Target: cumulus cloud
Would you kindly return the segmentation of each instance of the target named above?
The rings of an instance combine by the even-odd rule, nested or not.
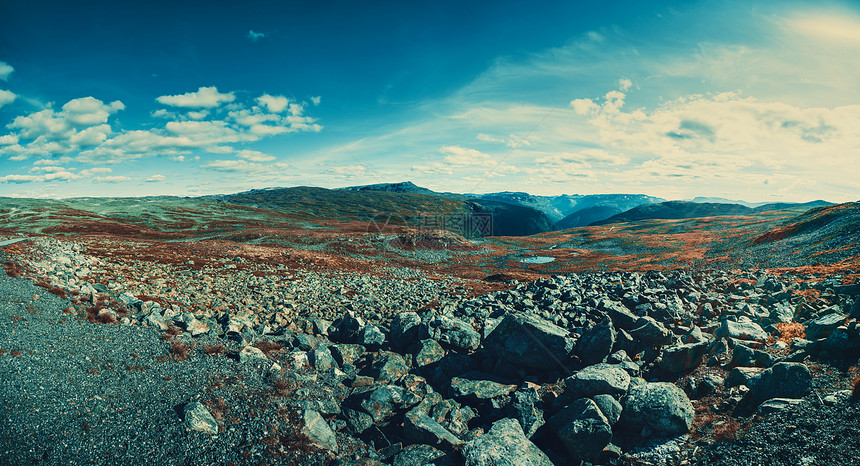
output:
[[[18,97],[13,92],[5,90],[0,89],[0,107],[11,103]]]
[[[271,161],[276,159],[275,157],[258,151],[250,150],[240,150],[236,155],[240,158],[253,162],[266,162]]]
[[[163,175],[153,175],[144,180],[147,182],[159,182],[164,181],[168,178],[167,177]]]
[[[440,152],[446,155],[444,162],[455,166],[478,165],[484,165],[492,162],[492,158],[488,154],[472,149],[465,148],[458,146],[445,146],[440,149]]]
[[[105,123],[110,115],[126,108],[122,101],[115,101],[106,106],[101,100],[91,97],[84,98],[74,99],[63,105],[63,111],[60,116],[73,125],[84,126],[88,126]]]
[[[314,106],[318,106],[321,102],[321,97],[319,96],[314,96],[310,98],[310,99]]]
[[[282,96],[274,96],[267,94],[265,94],[257,98],[257,102],[261,105],[266,107],[270,112],[275,113],[279,113],[286,109],[290,101],[286,97]]]
[[[212,87],[185,94],[159,97],[159,101],[168,105],[194,109],[186,111],[175,112],[163,109],[152,113],[152,117],[159,117],[167,120],[162,126],[143,130],[116,130],[111,126],[110,117],[126,107],[121,101],[106,103],[91,96],[70,100],[57,111],[52,106],[27,114],[17,116],[6,126],[11,132],[0,137],[0,155],[13,160],[23,160],[35,156],[46,159],[74,156],[75,161],[92,164],[116,164],[131,160],[161,156],[170,157],[178,161],[200,159],[192,153],[199,150],[214,153],[226,154],[237,152],[231,144],[252,142],[276,135],[297,132],[319,132],[322,128],[315,119],[303,113],[305,106],[281,96],[265,94],[249,103],[239,101],[220,107],[222,103],[235,101],[234,93],[221,93]],[[274,160],[273,156],[254,151],[243,151],[238,156],[250,162],[264,162]]]
[[[173,107],[194,108],[214,108],[219,106],[223,103],[229,103],[235,101],[235,94],[231,92],[223,94],[218,92],[215,86],[209,87],[200,87],[197,92],[192,92],[176,95],[169,95],[161,96],[156,99],[159,103]]]
[[[8,79],[14,71],[14,68],[6,62],[0,61],[0,80],[8,81]]]

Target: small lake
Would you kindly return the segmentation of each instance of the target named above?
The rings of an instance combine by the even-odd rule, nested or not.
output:
[[[533,264],[541,264],[553,262],[555,259],[555,257],[545,256],[524,256],[526,257],[521,257],[514,259],[522,263]]]

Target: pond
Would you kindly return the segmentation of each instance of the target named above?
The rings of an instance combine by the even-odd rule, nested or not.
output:
[[[524,256],[526,257],[521,257],[514,259],[522,263],[533,264],[541,264],[553,262],[557,258],[548,256]]]

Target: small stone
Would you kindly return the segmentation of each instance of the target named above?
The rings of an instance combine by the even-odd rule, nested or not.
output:
[[[183,413],[186,425],[188,429],[214,435],[218,433],[218,425],[216,420],[203,404],[199,402],[193,402],[185,405],[183,409]]]
[[[331,428],[317,411],[308,409],[303,412],[302,417],[304,425],[300,431],[310,440],[312,444],[322,449],[337,453],[338,447],[335,435]]]
[[[268,358],[264,352],[260,349],[256,347],[248,345],[241,350],[239,354],[239,358],[240,362],[245,362],[255,360],[267,360]]]
[[[758,413],[764,415],[785,410],[802,402],[802,399],[778,398],[772,398],[762,403],[758,409]]]

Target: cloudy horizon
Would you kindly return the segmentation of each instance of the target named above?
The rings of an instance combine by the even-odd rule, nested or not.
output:
[[[525,191],[534,194],[640,193],[670,199],[717,197],[753,202],[826,200],[840,202],[860,200],[860,62],[860,6],[849,2],[625,2],[609,5],[554,4],[541,10],[519,2],[439,3],[419,7],[385,2],[372,5],[339,4],[335,9],[255,0],[240,10],[194,2],[97,3],[81,9],[57,1],[15,1],[0,6],[0,196],[49,197],[219,194],[276,186],[343,186],[406,181],[438,191],[467,192]]]

